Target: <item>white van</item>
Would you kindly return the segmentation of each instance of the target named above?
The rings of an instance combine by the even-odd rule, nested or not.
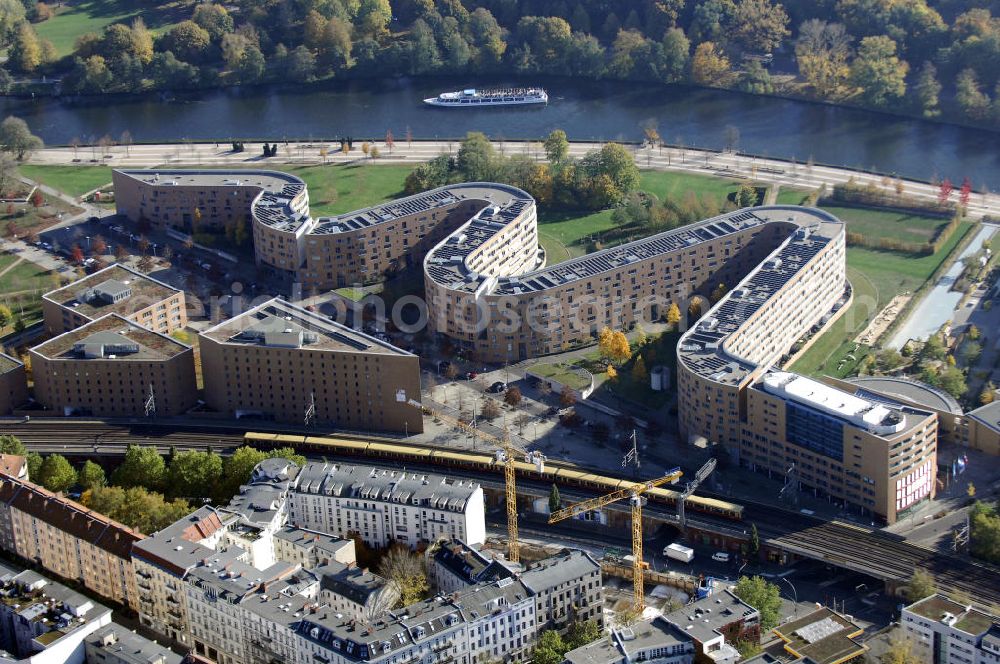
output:
[[[726,563],[730,561],[730,554],[725,552],[717,552],[712,555],[713,561]]]

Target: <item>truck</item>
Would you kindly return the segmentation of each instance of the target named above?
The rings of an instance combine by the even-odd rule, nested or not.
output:
[[[663,555],[666,557],[687,563],[692,562],[694,555],[694,550],[688,547],[675,543],[673,543],[663,548]]]

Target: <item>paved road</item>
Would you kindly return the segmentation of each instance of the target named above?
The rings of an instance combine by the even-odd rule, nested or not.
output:
[[[232,153],[227,143],[156,144],[109,148],[106,158],[88,148],[46,148],[31,155],[32,164],[102,164],[117,167],[146,167],[164,165],[189,165],[216,166],[228,164],[276,169],[285,164],[354,163],[386,164],[423,162],[441,154],[455,153],[460,145],[455,141],[415,141],[409,145],[400,140],[391,151],[382,143],[377,144],[383,156],[374,161],[365,159],[358,144],[350,154],[340,154],[339,146],[331,143],[303,143],[279,144],[277,157],[261,157],[261,144],[248,144],[246,152]],[[685,148],[639,148],[634,150],[638,164],[645,168],[754,179],[760,182],[794,188],[815,189],[823,185],[830,187],[853,179],[860,185],[873,184],[893,193],[895,185],[879,175],[825,166],[813,166],[775,159]],[[970,216],[1000,215],[1000,194],[976,193],[969,202]],[[541,142],[498,141],[493,144],[504,154],[526,154],[536,159],[545,159]],[[931,184],[903,179],[904,196],[929,201],[937,201],[939,188]],[[600,143],[572,143],[569,154],[578,157],[598,147]],[[321,147],[329,151],[326,158],[319,157]],[[951,197],[957,201],[957,192]]]

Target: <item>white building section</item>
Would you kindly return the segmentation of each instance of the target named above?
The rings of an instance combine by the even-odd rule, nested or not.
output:
[[[786,372],[774,372],[767,375],[762,382],[765,391],[825,413],[838,417],[858,427],[880,435],[892,434],[901,431],[905,425],[903,418],[886,406],[872,402],[806,377]]]

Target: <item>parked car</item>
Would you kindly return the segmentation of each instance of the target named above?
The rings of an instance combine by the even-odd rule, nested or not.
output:
[[[730,554],[726,552],[717,552],[712,555],[712,560],[718,562],[728,563],[730,560]]]
[[[497,394],[506,391],[507,387],[505,383],[501,381],[497,381],[490,386],[487,391],[491,393]]]
[[[479,375],[475,372],[473,371],[469,371],[465,376],[466,380],[474,380]]]
[[[438,366],[438,373],[441,374],[445,373],[452,365],[450,361],[439,361]]]

